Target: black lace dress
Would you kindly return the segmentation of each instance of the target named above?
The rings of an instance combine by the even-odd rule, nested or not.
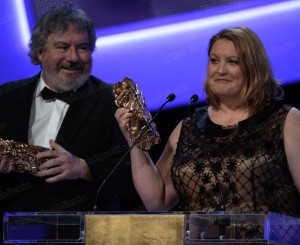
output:
[[[207,107],[201,108],[190,118],[184,118],[180,136],[171,172],[174,187],[180,196],[180,210],[189,211],[207,211],[224,210],[242,213],[253,212],[266,212],[270,211],[293,216],[300,216],[300,197],[299,192],[293,182],[287,163],[283,141],[283,128],[286,116],[292,107],[275,102],[260,113],[240,122],[236,126],[224,127],[214,124],[208,116]]]

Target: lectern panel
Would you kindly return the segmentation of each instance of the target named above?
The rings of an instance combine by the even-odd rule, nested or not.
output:
[[[155,245],[180,245],[184,244],[184,224],[185,216],[182,214],[159,214],[155,215],[151,214],[147,215],[139,214],[134,214],[132,215],[86,215],[85,220],[86,227],[85,244],[88,245],[102,245],[111,244],[134,245],[148,244]]]
[[[255,245],[300,245],[300,218],[287,216],[280,214],[269,212],[268,214],[260,213],[251,213],[209,212],[205,213],[183,212],[148,213],[146,212],[124,213],[82,212],[76,213],[68,212],[56,213],[48,212],[44,213],[36,212],[31,213],[4,213],[3,232],[4,244],[49,245],[74,244],[99,245],[106,244],[139,245],[143,244],[160,245],[236,245],[252,244]]]

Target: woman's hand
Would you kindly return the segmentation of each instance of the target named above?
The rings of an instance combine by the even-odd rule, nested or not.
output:
[[[133,142],[132,141],[130,137],[129,128],[129,123],[130,119],[133,115],[134,114],[130,113],[128,109],[120,108],[118,108],[115,113],[115,117],[123,134],[129,145]]]

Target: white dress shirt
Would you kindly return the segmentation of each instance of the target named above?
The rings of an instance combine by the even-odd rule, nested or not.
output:
[[[69,107],[67,103],[57,99],[52,101],[44,101],[41,95],[41,92],[45,86],[49,88],[41,76],[38,85],[34,94],[31,110],[28,137],[29,144],[42,146],[49,148],[49,140],[51,139],[55,140],[60,127],[66,113]]]

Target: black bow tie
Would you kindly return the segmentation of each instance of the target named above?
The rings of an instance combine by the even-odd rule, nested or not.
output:
[[[53,100],[58,99],[64,101],[66,103],[70,104],[74,99],[74,94],[76,94],[72,91],[69,91],[58,93],[54,91],[49,89],[46,87],[45,86],[41,92],[41,95],[44,100]]]

